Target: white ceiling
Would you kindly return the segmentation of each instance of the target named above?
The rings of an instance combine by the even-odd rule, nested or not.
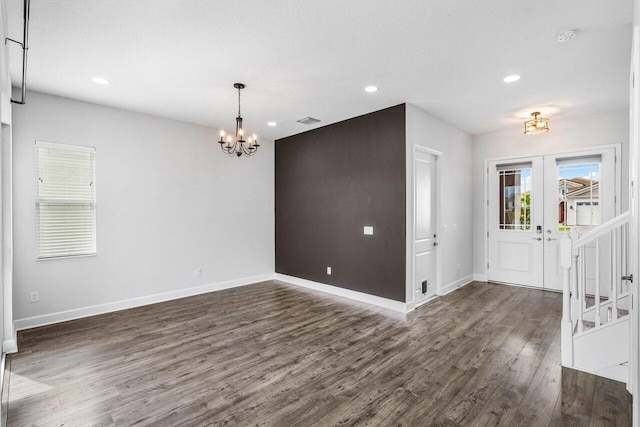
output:
[[[111,0],[32,0],[31,13],[28,89],[215,127],[233,127],[238,97],[232,85],[236,80],[248,85],[241,95],[245,128],[271,140],[311,129],[295,121],[309,115],[321,119],[320,126],[407,101],[474,135],[522,125],[522,118],[539,109],[554,121],[627,108],[632,9],[632,0],[325,0]],[[23,0],[8,0],[9,36],[21,40]],[[21,60],[19,47],[13,45],[11,59],[13,84],[19,85]],[[578,38],[566,43],[557,43],[555,33],[566,28],[577,28]],[[520,73],[523,79],[513,84],[502,83],[503,76]],[[112,83],[103,87],[92,82],[92,76],[106,76]],[[364,87],[371,84],[381,87],[376,94],[364,93]],[[277,129],[265,125],[270,120],[278,122]]]

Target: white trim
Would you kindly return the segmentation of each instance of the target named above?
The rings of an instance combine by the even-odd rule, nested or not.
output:
[[[6,353],[2,353],[0,364],[0,419],[0,423],[4,424],[3,420],[5,420],[4,416],[5,414],[2,408],[4,400],[3,398],[8,391],[9,390],[5,390],[4,383],[5,378],[6,360]]]
[[[275,280],[314,290],[330,294],[373,305],[402,313],[406,313],[409,311],[406,303],[364,293],[326,284],[286,275],[285,274],[275,273]]]
[[[582,154],[588,152],[598,152],[605,149],[616,148],[616,154],[621,155],[621,143],[612,143],[609,144],[577,148],[566,149],[562,150],[543,153],[534,153],[525,155],[509,156],[496,157],[485,159],[485,166],[490,162],[495,162],[515,160],[526,158],[545,156],[563,155],[565,154],[580,153]]]
[[[1,162],[1,181],[0,185],[2,220],[0,225],[2,230],[1,249],[1,255],[3,268],[0,273],[2,286],[0,291],[3,295],[3,329],[2,338],[3,352],[17,352],[16,332],[14,323],[13,298],[14,281],[13,277],[14,261],[13,206],[13,146],[11,125],[2,123],[0,139],[2,157]]]
[[[630,76],[630,112],[631,118],[630,122],[629,173],[630,184],[629,195],[629,208],[631,212],[630,231],[630,264],[628,273],[632,273],[636,277],[640,277],[639,265],[640,253],[640,195],[638,187],[639,182],[640,152],[639,132],[640,114],[640,92],[637,75],[640,71],[640,27],[634,21]],[[632,412],[633,426],[640,426],[640,317],[638,312],[640,305],[640,297],[637,285],[632,287],[632,303],[635,309],[631,310],[630,335],[630,362],[629,380],[626,387],[633,395],[633,407]]]
[[[17,329],[14,328],[14,335],[12,339],[4,340],[2,343],[3,354],[7,354],[15,353],[18,351],[17,342]]]
[[[622,365],[615,365],[610,367],[604,368],[598,371],[593,371],[585,369],[572,367],[567,368],[605,378],[623,383],[627,383],[629,377],[618,375],[611,369],[620,366],[624,366]]]
[[[37,147],[55,149],[70,151],[86,152],[93,153],[97,152],[95,147],[67,144],[52,142],[43,141],[35,140],[35,146]]]
[[[455,290],[467,285],[472,282],[474,281],[474,275],[470,274],[447,285],[443,287],[443,292],[439,295],[441,296],[445,295]]]
[[[471,275],[466,276],[451,283],[443,287],[443,293],[435,295],[429,298],[416,303],[414,308],[417,308],[427,303],[437,299],[442,296],[446,295],[471,283],[474,281],[473,275],[469,274]]]
[[[443,155],[443,152],[438,150],[433,149],[422,145],[416,144],[414,144],[414,150],[430,154],[435,156],[438,157]]]
[[[483,282],[487,282],[487,278],[486,274],[482,274],[474,273],[473,276],[473,280],[476,281]]]
[[[418,302],[414,305],[413,309],[416,309],[427,303],[435,300],[439,298],[442,295],[434,295],[426,299],[422,300]]]
[[[103,314],[177,299],[243,286],[274,279],[274,274],[266,274],[262,275],[209,284],[151,295],[113,302],[53,313],[15,320],[15,330],[21,330],[58,323],[71,320]],[[2,345],[6,345],[11,341],[5,341]],[[4,351],[9,352],[6,347]]]
[[[529,289],[542,291],[549,292],[561,293],[564,291],[560,290],[547,288],[542,288],[542,287],[511,283],[492,280],[487,280],[487,283],[499,285],[503,285],[513,287]]]

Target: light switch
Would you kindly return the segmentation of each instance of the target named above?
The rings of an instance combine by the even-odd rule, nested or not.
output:
[[[448,225],[444,224],[443,227],[443,232],[446,232],[444,233],[448,232]]]
[[[373,226],[364,226],[364,235],[374,235]]]
[[[328,266],[327,265],[326,272],[327,270],[327,275],[331,275],[332,273],[332,267]]]

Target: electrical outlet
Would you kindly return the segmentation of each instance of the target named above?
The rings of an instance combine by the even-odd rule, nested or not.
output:
[[[363,231],[364,235],[372,235],[374,234],[374,230],[373,226],[364,226],[364,230]]]
[[[332,267],[330,267],[328,266],[326,270],[327,271],[327,275],[331,275],[332,273]]]
[[[202,275],[202,268],[198,268],[197,270],[196,268],[195,275],[197,277],[201,277]]]
[[[38,291],[31,291],[30,294],[30,301],[31,303],[38,302],[39,300],[39,298]]]

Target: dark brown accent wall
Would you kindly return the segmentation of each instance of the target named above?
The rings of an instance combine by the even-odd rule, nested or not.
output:
[[[405,298],[405,221],[405,184],[406,176],[405,153],[405,104],[400,105],[275,141],[275,200],[276,272],[404,302]],[[374,236],[363,235],[363,226],[374,226]],[[332,266],[332,276],[326,273],[326,266]]]

